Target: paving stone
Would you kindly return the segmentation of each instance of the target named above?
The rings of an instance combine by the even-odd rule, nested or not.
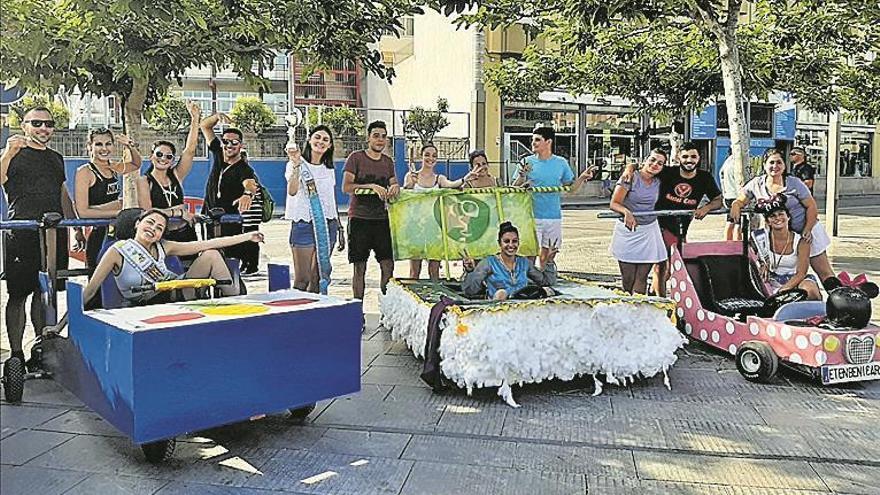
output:
[[[719,421],[738,424],[751,424],[760,425],[765,424],[763,419],[752,406],[730,404],[726,405],[702,404],[698,407],[683,407],[679,404],[659,401],[652,401],[614,397],[612,401],[615,417],[636,417],[662,419],[677,419]]]
[[[125,476],[113,476],[101,474],[93,474],[81,482],[65,493],[65,495],[84,495],[107,494],[132,495],[148,495],[157,492],[159,489],[168,484],[168,480],[163,480]]]
[[[146,462],[139,448],[126,439],[94,436],[79,436],[33,460],[29,465],[53,468],[63,468],[87,472],[116,475],[120,474],[157,479],[170,479],[224,485],[241,486],[247,478],[274,454],[275,450],[257,448],[227,449],[212,442],[204,443],[178,442],[174,457],[162,465],[153,465]],[[221,463],[235,458],[242,460],[231,468]]]
[[[61,494],[86,478],[89,474],[72,471],[67,471],[20,466],[14,466],[0,465],[0,490],[4,495],[27,494],[52,495]]]
[[[826,490],[824,483],[806,462],[796,461],[761,460],[661,453],[654,453],[635,451],[634,456],[639,478],[662,481],[724,484],[750,487],[810,490]]]
[[[263,466],[262,475],[250,478],[245,485],[249,487],[296,491],[306,493],[349,494],[365,495],[370,494],[398,494],[412,467],[412,462],[392,459],[308,452],[299,450],[280,450]],[[337,474],[321,481],[310,484],[302,483],[303,480],[319,475],[332,470]],[[366,464],[353,466],[350,464],[366,459]]]
[[[585,481],[583,475],[572,473],[560,473],[545,471],[528,471],[482,466],[471,467],[459,465],[423,462],[417,462],[403,488],[400,495],[459,495],[466,493],[518,495],[519,494],[529,495],[540,494],[545,495],[562,494],[569,495],[573,494],[582,495],[585,491]]]
[[[855,494],[874,495],[880,493],[880,467],[848,464],[816,463],[811,463],[812,466],[830,489],[835,491]]]
[[[278,491],[252,488],[223,486],[193,483],[186,483],[170,482],[154,495],[278,495]],[[285,491],[284,493],[287,494],[293,493]]]
[[[368,370],[362,375],[362,383],[367,384],[400,385],[429,387],[419,378],[420,369],[382,366],[370,366]]]
[[[880,433],[876,428],[877,422],[867,422],[855,431],[841,428],[833,429],[824,429],[818,432],[814,431],[805,436],[807,441],[819,457],[838,461],[847,460],[865,461],[877,463],[880,458]]]
[[[63,433],[49,432],[30,430],[20,430],[14,434],[0,441],[0,463],[5,464],[22,465],[44,453],[69,440],[75,436]]]
[[[315,421],[315,425],[350,425],[419,430],[424,431],[433,431],[444,411],[435,407],[399,402],[334,401]]]
[[[805,457],[816,456],[815,452],[803,436],[795,430],[761,425],[740,425],[721,422],[676,420],[670,421],[661,420],[660,423],[668,448],[699,451],[709,453],[765,455]]]
[[[829,407],[824,409],[800,407],[796,405],[789,406],[769,407],[756,406],[758,412],[767,424],[784,426],[801,425],[810,428],[820,427],[854,429],[862,428],[866,422],[872,422],[876,424],[880,421],[880,411],[859,406],[848,406]]]
[[[47,379],[45,380],[28,380],[25,384],[23,396],[23,404],[28,405],[29,403],[62,406],[70,406],[80,408],[86,407],[81,401],[55,381]]]
[[[4,437],[15,430],[34,427],[62,414],[67,410],[63,408],[51,407],[33,407],[25,405],[20,405],[0,404],[0,431]]]
[[[581,473],[589,475],[609,475],[635,478],[636,474],[632,453],[627,450],[591,448],[593,447],[525,443],[519,442],[516,446],[516,450],[514,458],[514,468],[531,470]]]
[[[330,428],[309,450],[315,452],[319,452],[377,457],[399,458],[410,439],[411,435],[406,434],[375,432],[355,430],[346,430]]]
[[[516,439],[521,438],[545,440],[581,442],[599,446],[641,447],[666,448],[666,443],[658,421],[627,418],[608,419],[574,418],[570,415],[552,412],[527,412],[523,414],[507,414],[501,437]]]
[[[113,436],[123,437],[124,435],[97,414],[90,411],[76,410],[71,410],[40,425],[39,429],[44,430],[79,434]]]
[[[414,356],[413,352],[407,347],[404,341],[400,340],[401,341],[392,341],[392,345],[384,351],[386,354]]]
[[[413,356],[381,354],[371,363],[372,365],[394,367],[399,367],[412,368],[416,366],[422,367],[423,363],[419,361]]]
[[[434,406],[441,408],[452,405],[475,408],[482,410],[492,408],[505,410],[510,408],[495,394],[484,390],[476,391],[470,396],[463,390],[451,389],[440,392],[435,392],[429,388],[417,386],[396,385],[384,400],[391,402],[407,402]]]
[[[198,437],[206,438],[227,448],[243,448],[257,446],[265,448],[308,448],[314,445],[325,432],[327,428],[308,426],[300,426],[292,423],[290,419],[280,416],[274,416],[255,421],[237,423],[200,432],[194,435]]]
[[[491,436],[500,436],[509,407],[507,406],[484,408],[459,405],[446,405],[435,431],[447,433],[460,433],[472,435]]]
[[[827,495],[828,491],[798,490],[787,488],[738,487],[720,484],[692,483],[629,479],[617,479],[605,477],[595,477],[587,476],[588,494],[617,495],[821,495]]]
[[[407,446],[400,458],[421,461],[441,461],[446,464],[458,464],[480,466],[512,467],[516,448],[516,443],[505,441],[464,438],[415,435]]]
[[[347,401],[356,400],[379,401],[383,400],[394,387],[391,385],[367,384],[361,383],[361,391],[333,399],[333,401]],[[317,411],[309,417],[317,417]]]

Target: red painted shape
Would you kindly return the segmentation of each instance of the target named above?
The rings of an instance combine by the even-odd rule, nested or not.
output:
[[[152,324],[156,324],[177,322],[193,320],[203,318],[204,314],[192,312],[188,312],[186,313],[180,313],[157,316],[142,320],[143,323]]]

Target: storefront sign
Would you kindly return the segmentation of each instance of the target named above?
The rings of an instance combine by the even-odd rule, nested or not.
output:
[[[717,108],[714,104],[706,108],[699,114],[693,112],[691,122],[691,139],[715,139],[717,136]]]
[[[775,111],[774,119],[775,121],[774,127],[775,133],[775,138],[779,140],[794,140],[796,133],[796,110],[792,104],[791,107],[782,106]]]

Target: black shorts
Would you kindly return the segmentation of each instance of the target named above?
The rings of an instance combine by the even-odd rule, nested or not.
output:
[[[6,232],[6,237],[4,254],[6,286],[10,297],[21,297],[39,291],[39,280],[38,276],[42,263],[42,254],[39,239],[39,232],[30,230],[12,230]],[[56,252],[58,269],[68,269],[68,236],[67,229],[57,229],[57,248]],[[62,284],[58,289],[64,288]]]
[[[729,199],[725,199],[727,198],[723,199],[723,205],[725,208],[730,209],[732,204],[735,200],[735,198]]]
[[[350,263],[367,262],[371,249],[375,254],[376,261],[393,260],[393,255],[389,219],[363,219],[351,217],[348,224],[348,257]]]

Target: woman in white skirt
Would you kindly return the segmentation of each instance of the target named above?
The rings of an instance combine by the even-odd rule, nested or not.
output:
[[[666,260],[668,256],[656,216],[636,216],[632,213],[653,211],[659,194],[660,179],[656,177],[663,169],[667,160],[667,153],[660,149],[653,149],[630,183],[620,180],[616,184],[610,203],[610,209],[624,216],[615,225],[609,252],[618,260],[623,283],[623,289],[631,294],[636,293],[645,294],[647,290],[647,277],[654,264]]]
[[[766,150],[763,157],[765,173],[752,179],[743,186],[738,197],[731,205],[730,216],[734,221],[739,222],[741,209],[752,202],[763,199],[768,200],[773,198],[778,194],[784,194],[786,198],[786,206],[791,216],[791,230],[800,235],[802,240],[810,245],[810,265],[824,285],[829,278],[833,279],[835,275],[825,252],[832,242],[818,218],[818,207],[814,198],[805,184],[799,178],[786,174],[786,165],[781,151],[771,148]]]

